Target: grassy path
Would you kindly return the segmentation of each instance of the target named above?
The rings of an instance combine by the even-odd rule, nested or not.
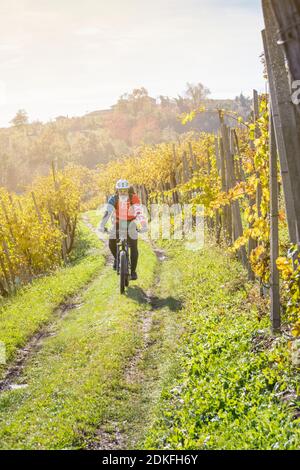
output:
[[[162,256],[162,252],[158,250],[156,255],[160,261],[155,271],[154,283],[148,291],[141,291],[140,287],[130,288],[128,293],[141,303],[141,310],[139,318],[138,333],[141,342],[133,355],[126,364],[108,414],[97,430],[95,436],[85,442],[85,447],[89,449],[137,449],[145,436],[153,417],[154,406],[158,401],[164,384],[172,372],[173,364],[173,356],[178,346],[178,342],[182,332],[182,301],[182,272],[176,266],[176,258],[166,258]]]
[[[68,310],[68,314],[57,319],[51,326],[51,334],[44,338],[40,347],[28,360],[21,375],[17,379],[15,385],[24,385],[2,391],[0,398],[0,443],[2,449],[15,448],[27,449],[76,448],[84,446],[93,439],[96,429],[109,418],[117,400],[122,396],[126,366],[128,371],[144,347],[145,336],[141,332],[145,327],[145,318],[149,299],[145,293],[150,291],[157,266],[157,259],[149,244],[144,244],[140,260],[140,271],[142,275],[137,286],[131,285],[127,298],[118,294],[118,280],[110,265],[102,268],[101,273],[82,294],[79,305]]]
[[[165,258],[162,251],[154,252],[150,244],[140,240],[139,281],[131,284],[126,296],[120,296],[117,276],[98,247],[82,258],[83,267],[74,274],[74,294],[80,290],[75,302],[70,302],[65,313],[55,314],[60,296],[49,304],[47,286],[55,285],[64,297],[64,286],[72,285],[68,268],[59,273],[56,284],[52,277],[41,280],[37,305],[47,304],[46,329],[14,379],[14,387],[5,387],[0,394],[0,449],[145,449],[297,448],[300,439],[297,424],[297,405],[287,398],[297,393],[297,380],[287,354],[288,349],[284,338],[275,340],[268,333],[268,319],[262,317],[255,288],[248,284],[240,265],[212,246],[194,254],[176,242],[164,243]],[[24,336],[24,341],[43,324],[36,313],[29,322],[33,324]],[[22,342],[13,342],[12,359]],[[11,325],[17,333],[22,322],[12,321]],[[36,285],[30,287],[22,302],[30,298],[31,289],[35,292]],[[92,227],[97,225],[97,217],[91,213]],[[4,315],[4,325],[10,324]]]

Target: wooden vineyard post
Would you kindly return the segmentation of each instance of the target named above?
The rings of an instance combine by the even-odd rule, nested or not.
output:
[[[145,200],[144,193],[142,187],[142,185],[139,185],[138,188],[138,194],[142,205],[145,205]]]
[[[240,173],[240,169],[238,164],[239,150],[237,147],[236,143],[235,134],[235,130],[230,128],[228,128],[229,136],[230,147],[230,151],[232,158],[233,164],[234,184],[241,182]]]
[[[284,141],[284,136],[280,126],[279,111],[279,105],[274,84],[273,71],[271,65],[271,60],[269,54],[269,48],[265,30],[262,34],[264,46],[266,64],[267,68],[271,99],[271,105],[276,137],[278,154],[279,154],[280,166],[285,204],[290,242],[296,244],[297,241],[295,221],[296,217],[292,192],[291,182],[289,176],[289,171],[286,156],[286,151]],[[284,58],[282,55],[282,62],[284,62]]]
[[[191,180],[191,174],[187,158],[187,156],[186,152],[184,152],[182,157],[183,171],[183,182],[186,183]]]
[[[47,204],[48,212],[50,217],[51,223],[52,226],[55,227],[55,222],[51,206],[50,201],[48,201]]]
[[[271,245],[271,309],[270,311],[272,328],[273,333],[277,333],[280,329],[281,324],[280,309],[279,273],[276,262],[279,256],[279,224],[278,220],[279,216],[278,197],[278,176],[277,153],[274,130],[274,123],[272,114],[270,109],[270,131],[269,129],[270,147],[269,153],[270,159],[270,205],[271,227],[270,241]]]
[[[68,255],[70,253],[72,249],[74,244],[76,228],[77,224],[77,215],[72,226],[70,222],[67,225],[67,237],[66,241],[67,245],[67,251]]]
[[[138,195],[140,199],[141,204],[144,205],[145,203],[143,195],[142,186],[143,185],[140,185],[136,188],[138,188]]]
[[[176,149],[175,144],[173,144],[172,149],[173,155],[172,168],[170,180],[171,187],[174,191],[173,192],[173,202],[174,204],[178,204],[179,202],[179,196],[177,191],[176,190],[177,185],[179,182],[177,178],[177,160]]]
[[[2,245],[3,251],[5,255],[7,262],[10,278],[11,288],[12,292],[15,292],[16,288],[15,287],[15,278],[13,269],[11,261],[7,244],[5,240],[3,238]]]
[[[178,203],[178,195],[176,190],[177,183],[174,171],[171,171],[170,178],[170,186],[173,191],[172,192],[173,203],[176,204]]]
[[[149,205],[148,204],[148,193],[146,188],[145,185],[142,185],[142,191],[144,203],[145,206]]]
[[[220,244],[221,238],[222,224],[222,220],[220,210],[216,210],[216,233],[215,231],[216,240],[217,244]],[[218,173],[221,177],[221,159],[219,141],[218,137],[216,135],[215,140],[215,148],[216,162]]]
[[[65,230],[66,229],[64,220],[63,219],[63,215],[59,210],[58,215],[59,224],[63,235],[62,246],[62,257],[64,262],[66,263],[67,261],[67,244]],[[52,162],[52,172],[53,176],[54,186],[56,193],[59,189],[59,184],[57,181],[55,168],[53,160]]]
[[[179,159],[176,150],[176,146],[174,143],[172,147],[173,151],[173,167],[175,176],[176,186],[182,183],[182,173],[183,173],[180,169],[179,164],[180,166],[180,157]],[[179,202],[179,196],[178,192],[176,192],[177,196],[176,196]]]
[[[255,133],[255,137],[256,139],[260,137],[260,133],[257,122],[259,118],[259,103],[258,92],[255,90],[253,90],[253,105],[254,115]],[[262,187],[259,173],[257,173],[256,176],[258,181],[257,183],[256,200],[256,204],[258,217],[262,216],[261,210],[262,194]]]
[[[168,192],[169,188],[169,184],[167,183],[162,183],[163,195],[163,202],[164,204],[168,204],[169,206],[169,199],[168,195],[164,194],[167,192]]]
[[[143,204],[143,200],[142,196],[141,187],[140,185],[134,185],[134,191],[138,196],[140,200],[141,204]]]
[[[18,203],[19,209],[21,213],[22,215],[23,213],[23,208],[21,203],[19,199],[18,198]]]
[[[289,230],[292,244],[295,240],[300,247],[300,152],[296,114],[296,106],[292,103],[288,77],[286,69],[284,54],[277,42],[277,33],[278,27],[272,9],[270,0],[262,0],[266,29],[263,35],[269,79],[272,108],[274,119],[274,124],[277,147],[280,159],[281,167],[281,171],[288,171],[288,174],[283,174],[283,184],[285,187],[285,196]],[[287,181],[289,181],[289,185],[287,187]]]
[[[224,215],[223,216],[224,221],[223,224],[225,239],[231,243],[232,243],[232,220],[231,211],[230,207],[226,205],[223,210]],[[221,168],[222,190],[222,192],[227,192],[229,188],[227,187],[226,168],[225,159],[225,155],[223,139],[224,138],[220,137],[220,150]]]
[[[221,158],[220,153],[219,140],[217,136],[215,138],[215,146],[216,162],[219,175],[221,175]]]
[[[291,0],[287,1],[279,0],[271,0],[272,6],[279,26],[280,38],[280,45],[284,47],[289,67],[292,82],[295,81],[300,80],[300,32],[299,28],[300,16],[300,5],[299,0]],[[300,117],[300,103],[296,103],[295,106],[297,110],[297,116]]]
[[[37,204],[36,198],[34,192],[32,191],[31,193],[34,204],[35,210],[40,224],[42,224],[42,218],[40,210]]]
[[[143,186],[139,185],[135,188],[137,188],[136,191],[140,200],[140,201],[142,205],[144,204],[144,200],[142,191],[142,187]]]
[[[239,169],[237,165],[236,156],[236,149],[234,135],[233,129],[229,128],[228,130],[229,134],[230,150],[231,156],[232,154],[233,163],[234,179],[239,182],[240,181],[239,176]]]
[[[197,172],[199,168],[195,155],[194,155],[191,142],[189,142],[189,147],[190,157],[192,164],[193,173],[195,173]]]
[[[0,254],[0,265],[3,273],[4,279],[6,286],[2,285],[3,290],[6,290],[8,296],[11,292],[15,291],[14,290],[14,284],[13,280],[14,278],[11,265],[10,260],[7,249],[7,245],[4,238],[4,235],[1,224],[0,227],[0,232],[1,242],[3,253],[3,258],[6,258],[7,263],[9,270],[9,274],[8,273],[5,266],[4,262],[2,258],[2,254]],[[11,279],[11,281],[9,275],[10,273]],[[5,292],[2,293],[5,295]]]
[[[17,217],[16,210],[13,198],[12,199],[12,195],[9,195],[9,198],[10,202],[13,215],[14,221],[15,224],[18,225],[18,221]]]
[[[225,160],[224,149],[223,140],[221,136],[220,139],[220,155],[221,171],[222,189],[223,193],[227,191],[226,182],[226,175]]]
[[[164,187],[163,183],[159,182],[158,185],[159,190],[162,203],[164,203],[164,198],[165,200],[164,193]]]
[[[0,256],[0,266],[2,270],[4,278],[5,283],[1,281],[1,294],[4,296],[9,295],[10,291],[11,293],[11,288],[8,274],[5,267],[1,254]]]
[[[272,5],[280,30],[279,32],[280,36],[279,43],[284,48],[289,70],[289,77],[291,89],[291,93],[293,94],[293,101],[296,111],[296,115],[298,131],[298,141],[300,147],[300,109],[299,92],[300,70],[300,32],[299,28],[300,20],[300,0],[294,0],[287,2],[280,2],[277,0],[272,0]]]
[[[253,106],[254,114],[255,132],[255,136],[257,139],[260,135],[259,127],[258,126],[257,122],[259,118],[259,98],[257,90],[253,90]]]
[[[63,260],[66,264],[67,260],[67,245],[65,229],[65,225],[62,214],[60,212],[58,216],[59,218],[59,222],[61,230],[63,235],[62,246],[62,254]]]
[[[163,187],[164,193],[168,193],[169,189],[169,183],[167,182],[166,181],[163,185]],[[164,203],[168,205],[169,205],[169,198],[168,194],[164,194]]]
[[[145,205],[145,201],[143,189],[142,185],[136,185],[135,187],[134,185],[134,190],[137,194],[139,198],[142,205]]]
[[[207,173],[209,177],[211,173],[211,167],[210,154],[208,148],[206,151]],[[207,217],[207,223],[208,227],[212,232],[214,228],[214,221],[213,217]]]
[[[242,157],[241,155],[239,141],[236,129],[233,129],[234,138],[236,143],[236,148],[238,153],[239,161],[239,173],[241,180],[242,181],[246,181],[245,173],[242,164]]]
[[[134,193],[137,194],[137,195],[140,199],[141,200],[140,186],[138,185],[132,185]]]
[[[221,127],[223,142],[226,164],[227,183],[228,189],[234,188],[236,181],[234,169],[234,161],[230,149],[229,130],[223,121]],[[232,210],[233,232],[234,241],[243,236],[243,228],[239,202],[238,200],[232,202],[231,206]],[[239,255],[242,262],[245,267],[247,267],[248,263],[246,251],[245,247],[241,247],[239,251]]]
[[[212,174],[211,173],[212,168],[211,164],[210,153],[208,149],[207,149],[206,153],[207,155],[207,159],[208,171],[208,175]]]
[[[4,202],[1,198],[1,204],[2,210],[4,214],[7,225],[8,225],[12,241],[15,241],[15,238],[12,227],[10,220],[8,216],[8,213]]]

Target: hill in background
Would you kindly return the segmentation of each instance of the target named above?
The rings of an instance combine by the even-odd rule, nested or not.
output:
[[[177,140],[182,134],[192,130],[210,132],[216,132],[219,126],[217,113],[208,111],[200,114],[192,123],[183,126],[179,116],[200,106],[205,106],[207,110],[224,109],[231,110],[246,118],[251,114],[251,100],[242,94],[233,100],[209,100],[210,91],[200,83],[196,85],[187,84],[185,95],[172,98],[163,95],[157,99],[151,98],[145,88],[135,89],[132,93],[121,96],[117,103],[108,110],[95,111],[80,117],[70,117],[60,116],[48,123],[35,122],[29,123],[26,111],[20,110],[12,121],[11,128],[0,129],[0,150],[1,166],[0,185],[17,192],[22,191],[32,180],[35,176],[47,174],[52,161],[57,161],[60,168],[71,162],[93,168],[100,164],[130,153],[140,144],[155,144],[167,141]]]

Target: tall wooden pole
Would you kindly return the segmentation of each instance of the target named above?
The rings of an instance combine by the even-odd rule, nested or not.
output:
[[[193,172],[197,172],[199,168],[195,155],[194,155],[191,142],[189,142],[189,149],[190,157],[192,164]]]
[[[280,44],[284,46],[290,70],[292,78],[292,80],[300,80],[300,30],[299,26],[300,18],[300,0],[291,0],[287,1],[279,0],[271,0],[272,7],[278,21],[280,36]]]
[[[274,129],[274,123],[272,113],[270,108],[270,118],[269,137],[270,141],[269,145],[270,171],[270,203],[271,233],[270,237],[271,245],[271,303],[271,308],[270,312],[272,328],[273,333],[277,333],[280,329],[281,324],[280,305],[279,274],[276,262],[279,256],[279,224],[278,219],[279,215],[278,198],[278,176],[277,153]]]
[[[221,161],[220,150],[219,143],[219,139],[216,135],[215,140],[215,147],[216,161],[217,167],[219,174],[220,176],[221,174]]]
[[[265,44],[266,56],[270,85],[270,90],[274,122],[276,141],[281,163],[286,164],[291,193],[284,196],[290,196],[290,199],[286,199],[286,203],[289,222],[289,229],[292,242],[296,241],[300,247],[300,202],[299,198],[300,192],[300,148],[299,144],[296,114],[296,108],[291,99],[290,90],[284,55],[277,41],[278,35],[277,36],[278,27],[272,9],[270,0],[262,0],[266,29],[263,37]]]
[[[279,156],[283,190],[284,196],[289,236],[291,243],[296,244],[297,240],[296,233],[296,226],[295,221],[296,217],[291,184],[289,174],[289,170],[287,162],[286,150],[284,140],[284,135],[281,126],[279,104],[276,92],[273,69],[269,52],[269,45],[267,38],[266,31],[262,32],[268,77],[270,91],[270,95],[272,114],[274,122],[275,136],[277,144],[277,148]]]
[[[255,133],[255,137],[257,140],[260,136],[260,131],[257,122],[259,118],[259,101],[258,92],[255,90],[253,90],[253,105],[254,115]],[[261,184],[259,172],[256,173],[257,179],[256,201],[257,213],[258,217],[262,216],[261,208],[262,196],[262,184]]]
[[[296,115],[298,123],[298,132],[299,146],[300,144],[300,108],[299,91],[300,69],[300,30],[299,26],[300,22],[300,0],[291,0],[287,1],[279,0],[271,0],[272,7],[278,23],[279,31],[278,38],[279,36],[279,45],[284,48],[289,70],[289,77],[291,88],[291,92],[294,96],[294,104],[297,110]]]

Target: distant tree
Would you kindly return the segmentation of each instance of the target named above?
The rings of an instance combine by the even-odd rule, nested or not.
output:
[[[114,111],[130,115],[135,118],[138,114],[143,113],[151,112],[156,106],[156,100],[148,95],[148,91],[143,87],[133,90],[131,94],[126,93],[122,95],[115,106],[113,106]]]
[[[251,98],[247,97],[242,92],[240,95],[235,98],[235,102],[233,106],[231,105],[233,111],[237,112],[242,117],[247,120],[251,116],[252,110],[252,102]]]
[[[186,83],[186,89],[184,92],[183,96],[179,95],[174,99],[180,112],[187,112],[192,109],[199,107],[203,102],[203,101],[207,99],[211,91],[201,83],[196,84]]]
[[[205,100],[211,94],[210,90],[201,83],[196,84],[187,83],[186,87],[185,96],[185,97],[191,101],[192,105],[194,108],[200,106],[204,99]]]
[[[249,97],[244,96],[244,95],[241,91],[241,94],[235,98],[236,102],[238,102],[239,103],[241,107],[245,108],[249,106],[249,102],[251,101]]]
[[[10,122],[12,124],[16,127],[27,125],[29,121],[28,122],[28,117],[27,112],[23,109],[22,109],[18,111],[16,115]]]
[[[131,95],[132,98],[135,99],[140,99],[145,98],[149,96],[148,91],[143,87],[139,88],[141,89],[134,89]]]
[[[188,112],[190,109],[190,104],[189,100],[179,95],[177,96],[179,97],[174,98],[175,101],[177,106],[180,113]]]
[[[172,109],[173,108],[175,104],[175,100],[170,98],[171,97],[160,95],[159,98],[159,102],[162,109],[163,107],[164,111],[166,108]]]

